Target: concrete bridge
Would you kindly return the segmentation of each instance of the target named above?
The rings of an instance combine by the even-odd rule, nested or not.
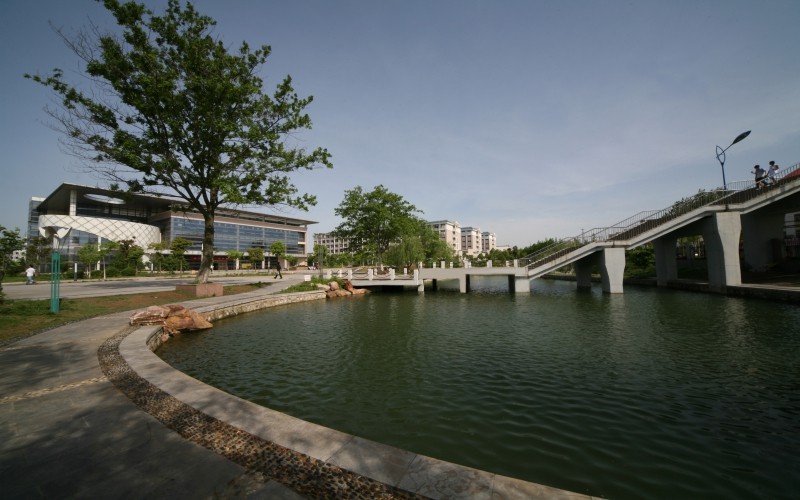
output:
[[[424,281],[431,281],[435,288],[439,280],[458,280],[461,293],[469,292],[471,276],[507,276],[510,290],[520,293],[530,293],[530,281],[570,264],[575,266],[578,287],[590,287],[592,267],[597,266],[600,271],[603,291],[607,293],[622,293],[626,251],[653,242],[656,260],[657,283],[661,287],[677,279],[677,239],[686,236],[702,235],[706,248],[709,287],[714,291],[724,292],[727,286],[741,286],[742,257],[747,268],[763,271],[781,258],[781,247],[774,242],[783,240],[785,213],[800,212],[800,162],[779,172],[772,184],[759,189],[752,180],[729,184],[727,188],[698,193],[663,210],[641,212],[613,226],[586,231],[575,237],[563,239],[506,267],[446,267],[444,262],[435,267],[397,273],[393,269],[382,275],[368,269],[362,273],[338,271],[339,276],[351,280],[356,287],[399,286],[424,290]]]

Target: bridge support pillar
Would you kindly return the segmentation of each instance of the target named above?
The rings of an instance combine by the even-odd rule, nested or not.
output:
[[[723,212],[715,214],[709,221],[709,226],[703,235],[706,246],[706,253],[708,268],[709,288],[714,291],[724,292],[727,286],[734,286],[741,285],[741,276],[739,256],[739,244],[741,233],[741,217],[739,213]]]
[[[774,245],[774,239],[782,242],[784,229],[784,212],[765,213],[758,211],[742,215],[741,219],[744,248],[743,256],[745,267],[754,271],[764,271],[771,265],[783,260],[783,245]]]
[[[516,277],[510,276],[509,279],[510,284],[514,283],[513,284],[513,288],[514,292],[518,294],[523,293],[530,293],[530,288],[531,284],[530,280],[526,277]]]
[[[463,277],[459,278],[459,284],[460,292],[463,293],[468,293],[470,288],[470,277],[467,273]]]
[[[575,262],[574,264],[576,275],[577,288],[582,289],[591,288],[591,273],[593,264],[595,261],[594,255],[581,259]]]
[[[602,252],[600,260],[600,265],[603,293],[623,293],[623,279],[625,264],[625,248],[605,248]]]
[[[653,241],[656,263],[657,285],[661,287],[667,286],[668,282],[677,280],[677,262],[676,253],[677,237],[665,236]]]

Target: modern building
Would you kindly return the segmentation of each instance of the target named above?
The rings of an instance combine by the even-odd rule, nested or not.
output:
[[[184,200],[159,196],[121,193],[107,189],[64,183],[34,208],[38,215],[37,226],[40,235],[54,238],[53,246],[61,252],[62,259],[73,260],[81,246],[88,244],[99,244],[105,241],[134,240],[136,245],[146,249],[152,244],[161,242],[170,243],[174,238],[182,237],[193,242],[185,254],[191,268],[199,268],[204,232],[203,216],[189,208]],[[268,256],[270,247],[276,241],[283,241],[287,256],[306,257],[306,237],[309,225],[316,222],[259,212],[221,208],[216,211],[214,241],[215,261],[227,261],[226,251],[246,252],[251,247],[263,248]]]
[[[443,220],[438,221],[430,221],[427,223],[432,229],[438,233],[441,240],[446,242],[454,251],[460,254],[462,249],[461,226],[457,221]]]
[[[38,207],[45,199],[40,197],[32,197],[29,203],[28,213],[26,240],[29,244],[32,239],[39,236],[38,223],[39,216]]]

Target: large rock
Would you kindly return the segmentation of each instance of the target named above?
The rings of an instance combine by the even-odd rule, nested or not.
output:
[[[168,317],[171,311],[170,308],[162,306],[151,306],[143,310],[134,312],[130,318],[130,325],[152,325],[163,324],[165,319]]]
[[[130,325],[163,325],[166,333],[171,334],[177,333],[181,331],[187,331],[211,328],[213,325],[201,314],[180,305],[171,305],[167,306],[151,306],[144,310],[134,312],[130,319]]]

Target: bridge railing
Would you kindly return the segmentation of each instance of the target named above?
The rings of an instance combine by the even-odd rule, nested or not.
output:
[[[777,171],[773,178],[768,178],[763,187],[757,188],[755,180],[738,181],[728,184],[728,189],[725,197],[715,202],[715,205],[723,205],[740,204],[750,201],[794,180],[800,178],[800,162],[788,167]]]
[[[787,168],[779,170],[774,178],[774,182],[761,189],[756,189],[755,180],[735,182],[728,184],[726,189],[719,188],[709,191],[702,191],[683,199],[664,209],[641,212],[609,227],[591,229],[583,232],[578,236],[562,239],[519,260],[520,265],[530,269],[544,265],[572,252],[586,245],[597,242],[624,241],[635,237],[698,209],[707,206],[747,202],[780,185],[800,177],[800,162]]]

